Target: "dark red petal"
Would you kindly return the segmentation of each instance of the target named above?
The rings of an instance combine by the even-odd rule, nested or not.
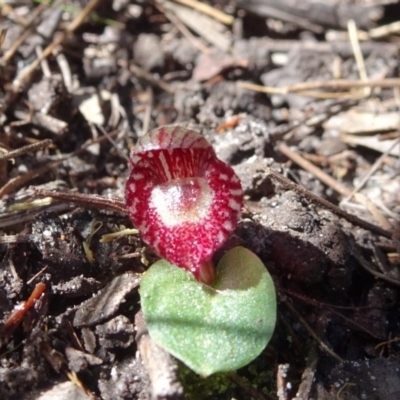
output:
[[[138,154],[152,150],[170,149],[178,148],[185,149],[183,148],[192,149],[208,149],[214,152],[213,148],[207,140],[201,135],[195,131],[178,126],[165,126],[148,132],[147,134],[140,138],[133,151],[131,157],[131,163],[133,164],[137,162],[138,158]]]

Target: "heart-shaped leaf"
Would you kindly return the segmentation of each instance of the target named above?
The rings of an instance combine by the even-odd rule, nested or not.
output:
[[[221,260],[217,268],[217,279],[213,287],[206,286],[195,280],[191,274],[163,260],[158,261],[147,271],[142,280],[140,290],[143,312],[151,338],[200,375],[205,376],[218,372],[235,370],[246,365],[260,354],[271,338],[276,323],[276,297],[273,281],[260,259],[250,251],[242,247],[236,247],[227,253]]]

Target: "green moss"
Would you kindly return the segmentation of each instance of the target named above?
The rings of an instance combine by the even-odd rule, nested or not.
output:
[[[246,370],[247,370],[246,376],[249,381],[253,387],[265,394],[271,394],[271,388],[275,388],[274,373],[274,368],[267,369],[263,369],[256,365],[249,365]]]
[[[187,400],[213,400],[217,398],[221,398],[221,394],[227,394],[235,389],[236,385],[229,379],[226,373],[217,373],[212,375],[207,378],[202,378],[187,367],[183,363],[179,363],[179,367],[178,371],[180,380],[184,386],[185,394]],[[231,398],[227,396],[223,398]]]

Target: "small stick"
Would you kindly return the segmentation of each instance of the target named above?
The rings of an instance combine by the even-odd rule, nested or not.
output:
[[[279,151],[307,171],[308,171],[315,176],[321,181],[328,186],[332,188],[337,192],[344,196],[348,196],[350,194],[350,190],[345,187],[338,182],[333,178],[327,174],[310,162],[297,153],[293,152],[286,144],[282,143],[278,147]]]
[[[90,13],[100,4],[101,0],[90,0],[89,2],[79,15],[69,24],[64,32],[56,39],[44,49],[43,53],[30,64],[26,69],[22,75],[13,82],[12,89],[14,93],[18,92],[21,86],[32,74],[42,61],[46,58],[60,45],[64,42],[71,33],[79,27]]]
[[[129,63],[129,69],[131,73],[132,73],[139,78],[146,80],[146,81],[154,86],[159,88],[167,92],[168,93],[174,93],[175,89],[170,85],[162,80],[163,79],[155,78],[152,74],[148,72],[136,65],[132,63]]]
[[[38,168],[27,173],[23,175],[20,175],[16,177],[11,179],[4,185],[0,189],[0,200],[4,196],[11,192],[18,187],[35,178],[58,166],[62,162],[56,161],[43,166]]]
[[[141,132],[141,136],[144,136],[149,130],[151,118],[152,113],[154,105],[154,94],[151,86],[147,86],[146,91],[147,101],[145,107],[145,111],[143,119],[143,124]]]
[[[195,0],[174,0],[174,1],[197,10],[221,22],[226,25],[232,25],[234,21],[234,17],[219,10],[205,3]]]
[[[7,320],[5,324],[5,329],[13,329],[19,324],[23,317],[26,313],[34,304],[39,298],[42,294],[46,288],[46,285],[42,282],[38,283],[28,299],[23,305],[22,307],[13,312]]]
[[[311,115],[307,115],[299,120],[292,121],[288,123],[283,125],[279,125],[270,131],[270,135],[271,139],[276,142],[280,139],[284,138],[287,134],[289,135],[294,129],[302,125],[307,125],[308,127],[317,126],[321,125],[321,123],[330,117],[348,109],[357,104],[355,100],[342,100],[330,101],[329,100],[329,104],[323,106],[315,110],[315,113]]]
[[[30,284],[37,278],[42,274],[43,274],[43,272],[47,270],[48,266],[47,264],[45,267],[44,267],[37,273],[33,276],[26,282],[29,285]]]
[[[52,140],[49,139],[45,139],[45,140],[32,144],[24,146],[18,149],[8,152],[5,154],[0,155],[0,162],[15,158],[24,154],[48,147],[52,144]]]
[[[301,155],[296,153],[283,143],[281,143],[278,148],[278,149],[290,159],[315,176],[325,184],[333,189],[337,192],[344,196],[350,196],[351,190],[342,185],[337,181],[310,162],[302,157]],[[367,197],[361,194],[356,194],[355,197],[357,201],[364,205],[367,209],[375,218],[380,224],[382,228],[386,229],[390,229],[392,227],[384,216],[371,201],[369,201]]]
[[[60,69],[61,74],[63,78],[63,81],[68,92],[72,94],[73,88],[73,80],[71,70],[68,61],[66,57],[63,53],[59,53],[56,57],[56,60]]]
[[[286,11],[280,10],[276,7],[273,6],[273,2],[262,2],[262,10],[263,10],[262,15],[278,20],[286,21],[306,30],[308,30],[318,34],[322,34],[324,32],[324,28],[320,25],[315,23],[310,22],[310,20],[304,17],[297,15],[292,14],[290,11]]]
[[[110,138],[118,133],[118,131],[114,131],[106,136],[102,136],[85,144],[81,147],[75,151],[63,157],[58,160],[44,166],[38,168],[23,175],[14,178],[8,181],[5,185],[0,188],[0,198],[14,190],[18,187],[24,184],[30,180],[41,175],[49,170],[56,168],[60,164],[71,157],[79,154],[92,144],[102,142],[106,140],[110,140]],[[3,156],[8,157],[10,153],[8,153]],[[39,145],[39,143],[35,144],[29,146]],[[17,153],[20,149],[16,150]],[[0,163],[2,160],[0,157]],[[51,140],[47,139],[51,142],[52,144]],[[42,142],[46,142],[46,140]]]
[[[374,338],[374,334],[365,327],[356,322],[352,319],[337,311],[337,309],[344,310],[358,311],[361,310],[368,310],[374,307],[369,306],[352,306],[350,307],[334,305],[335,304],[329,304],[314,300],[310,298],[307,298],[292,291],[284,289],[284,293],[291,297],[301,301],[308,305],[311,305],[320,309],[325,308],[331,313],[344,320],[348,324],[354,326],[359,332],[364,332]]]
[[[24,29],[21,35],[12,45],[9,49],[0,60],[0,64],[4,65],[8,64],[20,47],[30,35],[31,37],[34,31],[35,33],[38,18],[42,12],[46,9],[47,6],[50,2],[50,0],[45,0],[35,8],[32,13],[29,21],[24,24]]]
[[[365,184],[372,175],[376,172],[390,152],[396,146],[400,143],[400,136],[398,139],[394,141],[392,145],[378,158],[367,173],[362,179],[359,183],[351,192],[342,202],[348,202],[354,194],[358,192]]]
[[[170,12],[163,6],[159,3],[155,2],[154,5],[171,21],[184,37],[185,37],[199,50],[204,54],[208,54],[210,50],[198,39],[191,33],[189,29],[187,29],[185,25],[171,12]]]
[[[98,208],[107,209],[119,212],[123,214],[128,214],[125,203],[120,200],[114,199],[110,199],[97,195],[93,195],[74,193],[69,193],[45,190],[32,187],[35,194],[42,197],[51,197],[60,200],[86,206],[90,206]]]
[[[313,384],[318,362],[318,352],[315,344],[313,344],[306,359],[307,361],[306,366],[303,372],[300,385],[296,394],[296,399],[310,399],[310,392]]]
[[[116,131],[109,133],[101,126],[97,124],[95,124],[96,128],[100,130],[103,134],[105,136],[101,136],[107,138],[110,143],[114,148],[121,158],[125,159],[128,164],[129,162],[129,156],[128,156],[122,152],[117,143],[113,138],[113,136],[114,136],[120,132],[116,130]]]
[[[400,281],[389,276],[389,275],[381,273],[375,270],[371,264],[362,256],[360,251],[355,247],[357,246],[352,246],[352,254],[358,262],[363,268],[374,276],[379,279],[385,280],[385,281],[397,286],[400,286]]]
[[[400,87],[400,78],[388,78],[384,79],[369,79],[364,81],[358,80],[350,80],[342,79],[319,81],[303,82],[287,86],[279,87],[271,87],[254,84],[250,82],[240,81],[237,83],[239,87],[245,88],[265,93],[276,94],[299,93],[307,90],[326,89],[346,89],[370,87],[373,88],[377,87],[393,89],[395,87]],[[331,94],[337,94],[336,92]]]
[[[46,289],[46,285],[42,282],[40,282],[35,287],[27,301],[18,306],[14,313],[13,311],[5,323],[2,330],[0,340],[0,348],[6,343],[20,323],[27,312],[32,308],[35,303],[41,296]]]
[[[289,189],[295,191],[309,200],[318,205],[345,219],[351,223],[362,228],[375,233],[386,238],[391,239],[392,237],[392,233],[364,220],[346,212],[341,209],[330,202],[316,195],[304,188],[292,182],[278,173],[267,167],[266,173],[271,176],[277,181]]]
[[[22,243],[28,243],[34,241],[36,237],[36,235],[30,234],[17,234],[15,235],[8,235],[0,236],[0,244],[5,244],[5,243],[9,244]]]
[[[277,370],[277,395],[279,400],[289,400],[288,387],[287,382],[288,384],[288,373],[290,368],[290,364],[279,364]]]
[[[362,193],[356,193],[354,196],[355,200],[366,208],[379,224],[383,229],[390,230],[393,228],[385,216],[379,209],[376,204],[369,200],[367,196]]]
[[[1,29],[0,32],[0,51],[1,51],[3,44],[4,43],[7,32],[7,30],[5,29]]]
[[[370,38],[381,38],[388,35],[398,33],[400,30],[400,21],[395,21],[395,22],[384,25],[370,29],[368,32]]]
[[[326,345],[318,336],[315,332],[309,325],[306,321],[294,307],[291,303],[290,301],[284,300],[283,301],[284,303],[287,307],[297,318],[299,322],[303,327],[316,342],[318,343],[319,347],[327,353],[338,361],[340,362],[344,362],[344,360]],[[281,297],[281,302],[284,298],[282,295]]]
[[[358,38],[358,34],[356,25],[354,20],[350,19],[348,22],[348,30],[350,41],[353,51],[360,77],[363,82],[368,80],[364,59],[361,50]],[[364,94],[367,98],[371,92],[371,88],[365,87],[364,90]]]

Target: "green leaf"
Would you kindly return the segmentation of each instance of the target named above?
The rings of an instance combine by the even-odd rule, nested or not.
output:
[[[272,279],[260,259],[250,251],[242,247],[236,247],[227,253],[218,264],[216,282],[212,288],[197,282],[190,273],[163,260],[158,261],[147,271],[142,280],[140,290],[143,313],[151,336],[155,341],[197,373],[205,377],[216,372],[235,370],[246,365],[260,354],[271,338],[276,323],[276,296]]]

